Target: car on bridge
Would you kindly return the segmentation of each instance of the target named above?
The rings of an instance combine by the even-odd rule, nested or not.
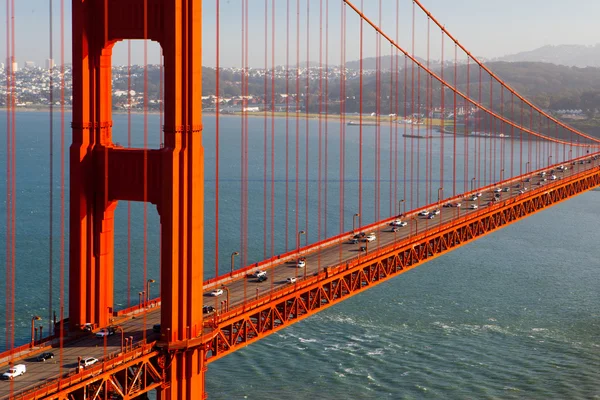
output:
[[[371,242],[375,240],[376,240],[376,236],[375,233],[369,233],[365,238],[364,240],[367,242]]]
[[[304,268],[306,266],[306,262],[305,258],[300,258],[297,262],[297,268]]]
[[[471,204],[470,206],[469,204],[469,209],[473,209],[472,210],[478,209],[478,208],[477,204]]]
[[[107,328],[103,328],[99,331],[97,332],[95,336],[98,338],[103,338],[107,336],[111,336],[114,335],[117,330],[118,329],[114,326],[110,326]]]
[[[211,313],[215,311],[215,308],[212,306],[208,305],[204,305],[203,308],[203,314],[207,314]]]
[[[219,288],[214,290],[209,294],[214,297],[222,295],[224,291],[222,290],[224,289]]]
[[[257,278],[257,282],[263,282],[267,280],[268,280],[268,279],[267,275],[261,275],[261,276]]]
[[[93,357],[86,357],[88,358],[81,359],[79,365],[79,369],[83,369],[89,366],[91,366],[98,362],[98,359],[97,359]]]
[[[291,284],[296,283],[297,279],[296,277],[288,277],[286,280],[287,283]]]
[[[440,214],[440,210],[439,209],[435,209],[430,213],[434,215],[438,215]]]
[[[6,372],[2,375],[2,379],[9,380],[11,380],[18,376],[20,376],[26,373],[26,365],[22,364],[17,364],[12,367]]]
[[[35,359],[40,362],[45,362],[46,360],[53,359],[54,357],[54,353],[50,352],[45,352],[38,355],[39,356]]]
[[[388,225],[395,227],[403,227],[407,225],[407,222],[400,220],[401,219],[397,219],[393,221]]]
[[[430,212],[427,210],[423,210],[419,212],[418,215],[421,216],[428,216]]]

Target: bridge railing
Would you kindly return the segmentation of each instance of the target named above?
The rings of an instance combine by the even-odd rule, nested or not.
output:
[[[51,380],[41,384],[15,395],[14,399],[35,398],[42,398],[82,382],[97,375],[111,370],[127,362],[135,359],[152,352],[156,342],[147,343],[143,340],[134,345],[131,351],[120,353],[122,352],[111,353],[105,357],[98,363],[90,367],[82,369],[78,367],[70,370],[59,377],[55,377]]]

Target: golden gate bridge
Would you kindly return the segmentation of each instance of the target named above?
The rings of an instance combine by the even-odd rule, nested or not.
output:
[[[7,72],[6,321],[8,349],[0,358],[12,365],[26,364],[30,371],[0,388],[1,398],[29,399],[40,398],[60,399],[141,398],[155,390],[158,398],[206,398],[204,375],[209,363],[429,260],[530,215],[600,185],[598,149],[600,140],[570,127],[528,101],[477,59],[417,0],[401,15],[399,2],[385,10],[379,0],[377,16],[366,15],[363,1],[263,1],[264,18],[257,20],[249,0],[240,0],[236,14],[240,28],[237,41],[240,60],[238,108],[239,144],[222,135],[223,93],[220,62],[224,37],[219,24],[231,14],[223,13],[221,1],[215,0],[215,33],[203,32],[202,0],[98,0],[72,3],[72,139],[69,151],[69,217],[68,279],[66,283],[66,214],[65,145],[60,146],[60,232],[50,232],[60,238],[60,310],[53,332],[15,348],[16,204],[16,81],[14,67]],[[145,115],[143,148],[113,143],[112,102],[112,48],[117,42],[136,39],[159,42],[162,51],[160,148],[148,147],[148,121]],[[160,217],[160,277],[156,280],[147,275],[146,250],[139,304],[117,311],[115,304],[114,219],[119,200],[155,206]],[[219,189],[232,147],[239,153],[239,248],[234,252],[222,248],[219,228],[225,206]],[[214,249],[205,249],[205,169],[214,175]],[[215,88],[203,87],[203,41],[216,42]],[[14,0],[7,1],[7,45],[10,59],[16,57]],[[215,126],[211,133],[205,130],[201,104],[205,93],[213,94]],[[52,348],[59,362],[42,368],[22,360]],[[65,73],[58,86],[61,141],[65,139]],[[265,56],[259,96],[250,64],[257,54]],[[203,135],[214,135],[215,159],[212,166],[204,162]],[[276,79],[279,42],[286,43],[283,86]],[[215,253],[215,277],[204,280],[204,253]],[[346,66],[350,47],[360,52],[358,72],[353,75]],[[253,152],[260,152],[260,188],[253,187]],[[258,239],[263,245],[263,261],[252,262],[249,247]],[[87,330],[99,333],[111,326],[116,338],[105,337],[103,348]],[[255,237],[250,214],[262,213],[261,237]],[[61,0],[61,68],[64,72],[64,8]],[[375,71],[364,68],[364,55],[375,52]],[[339,32],[328,29],[336,6]],[[78,348],[89,346],[91,361],[82,360]],[[384,27],[382,14],[394,15],[396,23]],[[148,74],[144,74],[144,102],[147,110]],[[219,271],[219,265],[231,256],[231,268]],[[262,121],[262,135],[257,134],[252,121]],[[401,42],[400,28],[405,28],[408,46]],[[265,274],[269,279],[261,287],[254,284]],[[161,297],[149,296],[154,282]],[[332,234],[331,221],[332,217],[340,227]],[[286,200],[275,202],[277,192]],[[243,267],[234,268],[238,256]],[[285,216],[276,219],[276,208]],[[144,244],[148,230],[144,220]]]

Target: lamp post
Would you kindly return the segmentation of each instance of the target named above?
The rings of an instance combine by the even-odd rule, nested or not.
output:
[[[502,169],[500,171],[500,181],[503,181],[504,173],[504,171],[506,170]]]
[[[228,311],[229,307],[230,296],[230,292],[228,287],[224,285],[222,285],[222,290],[223,288],[226,292],[226,300],[225,311]]]
[[[36,320],[41,320],[41,317],[36,315],[33,315],[31,321],[31,345],[30,347],[32,348],[34,344],[35,338],[34,333],[35,335],[35,329],[34,325]]]
[[[355,233],[356,219],[356,218],[360,216],[360,214],[359,213],[355,213],[353,217],[353,233]]]
[[[142,296],[146,293],[142,291],[140,291],[139,293],[138,291],[139,299],[139,307],[141,310],[142,304]]]
[[[157,282],[153,279],[148,279],[146,285],[146,305],[147,307],[150,300],[150,284]]]
[[[43,330],[43,326],[41,324],[39,327],[39,340],[41,341],[43,337],[43,333],[42,335]]]
[[[234,266],[234,258],[235,256],[239,256],[239,252],[236,251],[231,254],[231,270],[230,274],[232,275],[233,274]]]
[[[529,168],[530,162],[528,162],[530,161],[526,162],[526,172],[528,175],[529,171]]]
[[[124,351],[124,331],[122,327],[121,326],[117,326],[116,329],[119,329],[121,332],[121,353],[125,352]]]
[[[438,188],[438,208],[439,206],[440,201],[443,197],[443,187],[439,187],[441,188]]]
[[[474,189],[475,183],[476,178],[474,176],[471,181],[471,191],[475,190]]]
[[[403,205],[403,209],[402,213],[403,215],[407,214],[405,212],[405,204],[406,204],[404,199],[400,199],[402,200],[399,200],[398,208],[398,212],[400,212],[400,208],[401,204]]]
[[[548,158],[548,167],[551,165],[552,155],[549,155]]]
[[[297,237],[297,251],[298,257],[300,254],[300,250],[299,252],[300,246],[300,237],[301,235],[305,235],[307,233],[303,230],[302,230],[298,232]]]

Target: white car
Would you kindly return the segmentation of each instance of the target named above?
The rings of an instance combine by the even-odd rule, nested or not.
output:
[[[473,209],[474,211],[474,209],[478,209],[478,206],[475,204],[471,204],[470,206],[469,204],[469,209]]]
[[[210,295],[215,297],[218,296],[222,295],[224,291],[223,290],[223,289],[218,288],[220,289],[215,289],[217,290],[212,291]]]
[[[494,190],[495,193],[499,193],[504,189],[500,188],[497,188],[495,189]]]
[[[433,216],[434,215],[438,215],[440,214],[440,210],[438,209],[436,209],[432,211]]]
[[[470,197],[469,200],[472,201],[477,201],[478,199],[478,197],[474,195],[475,196]]]
[[[557,176],[555,175],[553,175],[549,178],[552,180],[556,180],[557,178]]]
[[[481,197],[482,195],[482,193],[480,192],[476,194],[476,197]]]
[[[306,262],[305,258],[300,258],[297,262],[296,266],[298,267],[296,268],[304,268],[306,266]]]
[[[19,364],[12,367],[6,372],[2,375],[2,378],[5,379],[11,380],[18,376],[25,374],[26,370],[26,366],[23,364]]]
[[[286,279],[287,283],[288,283],[292,284],[296,282],[297,280],[297,278],[293,277],[289,277]]]
[[[407,225],[407,222],[403,221],[399,219],[397,219],[393,221],[388,225],[392,226],[397,227],[402,227]]]
[[[88,357],[81,360],[79,366],[81,368],[85,368],[94,364],[98,362],[98,359],[97,359],[93,357]]]
[[[366,243],[367,242],[371,242],[375,240],[376,240],[376,235],[373,233],[368,234],[365,238]]]
[[[427,210],[423,210],[417,214],[420,216],[427,216],[429,215],[429,211]]]
[[[114,327],[110,327],[108,328],[103,328],[95,334],[96,337],[101,338],[108,336],[114,335],[116,328]]]
[[[503,189],[502,187],[502,192],[509,192],[510,190],[510,188],[508,187],[504,187]]]

